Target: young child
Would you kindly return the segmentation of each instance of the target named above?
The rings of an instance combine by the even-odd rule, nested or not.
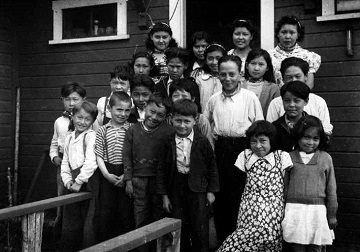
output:
[[[106,124],[110,121],[111,117],[111,113],[108,109],[108,105],[111,94],[115,91],[120,91],[129,92],[130,86],[129,81],[131,78],[130,69],[126,66],[116,66],[110,74],[110,83],[111,93],[109,97],[102,97],[98,100],[97,105],[98,111],[99,111],[95,126],[95,130],[96,130],[101,126]]]
[[[280,96],[280,90],[278,86],[275,82],[273,71],[273,67],[271,62],[271,58],[268,52],[262,49],[254,49],[249,52],[246,60],[245,77],[246,82],[242,83],[242,87],[249,90],[254,92],[259,99],[262,107],[263,113],[265,119],[268,108],[271,101],[275,98]]]
[[[187,69],[184,74],[186,78],[191,76],[191,77],[195,78],[201,73],[201,69],[205,64],[205,59],[204,54],[206,47],[210,44],[211,40],[209,35],[207,32],[203,31],[198,31],[194,33],[193,33],[190,40],[190,45],[188,46],[190,54],[190,58],[189,65]]]
[[[153,57],[155,62],[155,68],[156,72],[154,78],[156,78],[158,82],[162,78],[168,76],[167,61],[165,53],[169,48],[176,47],[177,43],[173,37],[172,39],[172,31],[169,25],[163,22],[155,24],[150,30],[148,34],[148,37],[146,41],[146,48]]]
[[[128,120],[130,123],[134,123],[143,121],[145,118],[145,108],[150,97],[154,91],[155,85],[152,79],[149,77],[145,75],[135,75],[133,79],[130,80],[130,84],[131,96],[133,100],[135,107],[131,108],[131,112],[129,117]]]
[[[196,123],[197,113],[198,109],[195,103],[187,99],[183,99],[178,101],[174,102],[172,112],[172,124],[176,133],[171,138],[167,147],[168,155],[166,165],[160,167],[158,171],[157,184],[158,193],[162,195],[164,210],[172,216],[170,217],[181,219],[182,223],[180,251],[208,251],[209,245],[209,224],[208,207],[214,202],[215,198],[214,193],[219,191],[219,186],[218,173],[213,150],[208,140],[198,131],[193,129]]]
[[[95,104],[85,101],[74,106],[73,111],[73,119],[75,130],[65,138],[64,155],[61,165],[61,177],[68,193],[75,193],[88,190],[92,192],[95,196],[89,201],[76,203],[64,206],[63,216],[62,241],[63,251],[75,251],[87,247],[96,243],[95,237],[96,231],[94,224],[96,210],[98,206],[98,183],[95,171],[97,168],[96,156],[94,150],[95,146],[96,132],[90,128],[97,116],[98,111]]]
[[[176,81],[170,86],[170,96],[173,104],[174,103],[179,100],[186,99],[190,100],[194,102],[195,100],[196,90],[194,86],[192,81],[188,79],[180,79]],[[208,139],[210,143],[214,150],[214,142],[213,140],[211,126],[208,120],[204,115],[199,113],[196,118],[196,122],[195,129],[199,129],[202,134]],[[171,123],[171,115],[169,118],[169,123]]]
[[[259,100],[253,92],[241,88],[240,81],[241,76],[240,72],[241,68],[241,61],[239,57],[231,55],[225,55],[219,61],[219,78],[222,84],[222,92],[215,93],[208,101],[204,114],[213,125],[213,134],[215,141],[215,154],[219,173],[220,187],[221,189],[217,196],[217,200],[214,205],[215,213],[215,222],[219,243],[222,243],[226,237],[236,229],[236,222],[241,196],[245,183],[245,175],[240,172],[234,165],[238,154],[246,148],[247,144],[245,132],[254,121],[263,119],[262,109]]]
[[[282,75],[283,80],[285,83],[297,80],[302,82],[307,83],[308,76],[309,70],[309,64],[304,60],[300,58],[294,57],[290,57],[285,59],[281,62],[281,66],[280,71]],[[330,117],[328,107],[325,100],[321,97],[313,93],[310,93],[308,102],[304,109],[308,114],[318,117],[322,122],[325,131],[327,135],[331,135],[333,127],[330,121]],[[279,97],[272,100],[269,105],[266,120],[272,122],[276,120],[285,113],[284,108],[281,97]]]
[[[173,133],[173,128],[168,124],[164,123],[170,106],[162,96],[158,93],[154,93],[147,103],[145,110],[145,118],[143,122],[134,124],[126,133],[123,152],[124,174],[124,181],[126,181],[126,192],[129,196],[134,198],[134,204],[135,226],[137,228],[144,226],[163,217],[162,200],[160,195],[156,194],[156,175],[158,167],[161,165],[165,151],[165,144],[167,140]]]
[[[57,190],[57,195],[60,196],[64,194],[64,190],[65,188],[60,175],[62,158],[63,158],[64,148],[64,144],[66,136],[72,131],[71,121],[72,115],[72,110],[75,105],[81,102],[85,99],[86,95],[86,90],[82,86],[75,82],[70,82],[62,86],[61,91],[61,97],[64,108],[64,111],[61,117],[57,118],[54,124],[54,133],[51,142],[49,155],[51,160],[57,168],[56,172]],[[57,236],[61,235],[62,208],[58,206],[57,210],[57,214],[56,218],[54,222],[54,235],[57,241]]]
[[[242,196],[240,206],[237,223],[237,229],[227,238],[218,251],[265,251],[280,252],[282,247],[282,236],[281,223],[284,213],[284,178],[285,170],[292,167],[292,162],[289,153],[274,149],[276,138],[276,128],[269,122],[261,120],[253,123],[246,132],[250,148],[245,150],[240,153],[236,161],[235,166],[245,173],[247,178],[244,192]]]
[[[299,119],[307,114],[304,110],[309,98],[310,89],[304,82],[298,81],[292,81],[285,84],[280,90],[284,108],[285,114],[275,121],[273,123],[277,130],[277,148],[288,152],[292,151],[295,143],[291,135],[292,130],[295,125]]]
[[[218,60],[224,55],[226,55],[226,50],[221,44],[213,43],[206,47],[204,54],[205,60],[205,65],[202,67],[201,72],[196,78],[195,80],[199,88],[200,96],[201,111],[204,112],[207,103],[210,97],[217,92],[221,91],[222,86],[220,81],[218,77],[219,73]]]
[[[130,114],[132,104],[130,96],[126,93],[122,91],[116,91],[112,93],[109,101],[109,105],[112,119],[105,125],[101,126],[96,133],[96,142],[95,151],[98,166],[103,176],[100,179],[100,187],[99,200],[101,207],[100,211],[99,232],[99,241],[104,241],[132,230],[134,226],[133,203],[125,193],[124,178],[124,171],[122,155],[125,134],[131,125],[127,120]]]
[[[132,71],[133,71],[133,75],[145,75],[150,77],[154,76],[155,64],[154,57],[153,59],[152,55],[147,52],[137,52],[133,57],[129,65]]]
[[[327,141],[321,121],[317,117],[311,116],[305,116],[299,120],[294,129],[294,139],[296,143],[296,150],[290,153],[291,158],[294,165],[290,172],[290,178],[286,197],[285,216],[282,224],[284,240],[289,243],[292,251],[322,251],[322,246],[332,244],[333,236],[332,230],[337,226],[336,214],[338,206],[336,190],[336,185],[335,174],[331,156],[324,151]]]

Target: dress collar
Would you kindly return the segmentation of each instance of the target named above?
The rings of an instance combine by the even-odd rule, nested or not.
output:
[[[184,137],[179,137],[176,133],[175,135],[175,139],[177,144],[180,140],[181,141],[185,138],[191,141],[192,142],[193,142],[194,136],[194,130],[192,129],[191,133],[186,137],[182,138]]]
[[[272,152],[268,153],[265,157],[258,157],[255,153],[251,151],[251,155],[247,163],[246,164],[247,167],[245,168],[249,169],[257,160],[262,159],[266,161],[268,163],[273,167],[275,166],[275,161],[274,152]]]

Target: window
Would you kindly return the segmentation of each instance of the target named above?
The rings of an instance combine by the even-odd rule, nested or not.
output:
[[[60,0],[58,1],[53,1],[53,40],[49,41],[49,44],[55,44],[72,43],[98,41],[126,39],[130,38],[127,32],[127,0],[121,0]]]
[[[336,20],[338,20],[360,18],[360,2],[357,0],[322,0],[322,16],[318,16],[317,19],[318,22]]]

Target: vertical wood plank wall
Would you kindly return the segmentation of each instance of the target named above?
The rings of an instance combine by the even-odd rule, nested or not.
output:
[[[19,82],[22,89],[21,110],[20,174],[20,187],[23,192],[20,197],[24,198],[38,162],[45,146],[49,147],[53,131],[53,124],[56,118],[61,115],[63,108],[60,98],[60,87],[70,81],[75,81],[84,85],[87,91],[87,96],[90,101],[96,103],[98,98],[110,94],[109,81],[109,74],[113,67],[119,64],[125,64],[132,58],[136,45],[140,46],[138,50],[144,49],[144,43],[147,32],[138,28],[138,14],[133,0],[128,2],[128,14],[127,26],[130,39],[124,40],[55,45],[49,45],[48,41],[53,37],[52,0],[36,0],[32,1],[18,0],[18,14],[17,18],[19,41]],[[148,11],[154,21],[166,21],[168,17],[168,0],[152,0]],[[47,178],[51,177],[55,180],[55,170],[49,170],[55,167],[47,167],[43,173],[47,172],[51,174],[41,181],[42,190],[36,192],[46,194],[46,189],[54,186],[54,180]]]
[[[305,27],[306,34],[302,46],[321,55],[322,63],[319,70],[315,76],[315,85],[314,92],[324,98],[329,106],[331,121],[334,126],[332,144],[329,151],[333,159],[337,181],[337,189],[339,205],[338,218],[339,225],[335,233],[336,237],[335,241],[336,251],[359,251],[360,247],[360,19],[323,22],[316,22],[316,16],[321,16],[321,1],[316,1],[316,7],[311,11],[305,11],[305,0],[275,0],[275,23],[284,15],[296,15]],[[353,29],[353,49],[354,55],[350,57],[346,55],[346,28],[351,25]]]

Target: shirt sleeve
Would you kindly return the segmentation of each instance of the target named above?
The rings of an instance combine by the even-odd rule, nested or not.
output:
[[[264,120],[262,109],[259,99],[257,98],[255,94],[252,95],[254,95],[252,99],[253,101],[249,111],[249,118],[252,123],[258,120]]]
[[[321,56],[314,52],[310,52],[309,50],[308,54],[309,52],[309,72],[312,73],[316,73],[318,70],[320,66],[321,62]]]
[[[325,157],[327,160],[328,166],[327,164],[326,175],[327,182],[326,185],[326,199],[327,217],[328,219],[332,218],[336,218],[336,214],[338,207],[337,197],[336,190],[336,182],[334,169],[332,160],[331,156],[327,153],[325,153]]]
[[[238,156],[236,161],[234,165],[240,169],[241,171],[246,172],[245,165],[245,150],[241,152]]]
[[[203,114],[208,120],[210,124],[213,122],[213,114],[212,116],[213,108],[213,101],[212,96],[207,103],[204,111]]]
[[[330,122],[330,116],[329,112],[328,107],[325,100],[323,98],[319,97],[321,99],[317,99],[317,104],[319,116],[318,116],[322,123],[326,134],[330,135],[332,134],[333,126]]]
[[[102,127],[98,129],[96,133],[95,150],[95,154],[104,159],[104,153],[105,137],[106,137],[104,133],[105,129],[106,128]]]
[[[293,162],[292,161],[289,153],[284,151],[281,151],[281,167],[282,171],[283,171],[288,168],[291,168],[293,166]]]
[[[61,165],[61,177],[65,187],[68,182],[72,181],[71,169],[69,163],[69,147],[71,136],[72,135],[68,135],[65,140],[64,149],[64,153]]]
[[[277,101],[278,98],[274,98],[270,103],[267,112],[266,120],[272,123],[273,122],[277,120],[277,119],[281,117],[281,110],[279,109],[279,105]],[[282,103],[281,104],[282,106]]]
[[[198,125],[201,132],[209,141],[211,145],[213,150],[214,150],[214,142],[213,140],[211,126],[208,120],[204,115],[200,114],[199,113],[199,118]]]
[[[54,131],[53,136],[51,142],[49,154],[52,163],[54,157],[59,156],[58,147],[58,139],[59,137],[57,129],[57,119],[54,124]]]
[[[106,100],[106,97],[102,97],[98,100],[97,105],[98,111],[98,115],[96,121],[93,123],[98,127],[99,127],[103,125],[103,117],[105,112],[104,109],[105,104]]]
[[[82,167],[80,170],[80,174],[75,178],[75,182],[79,184],[87,183],[89,179],[97,168],[97,165],[95,151],[95,145],[96,135],[94,131],[91,131],[84,135],[85,139],[85,145],[86,143],[85,150],[85,159]]]

